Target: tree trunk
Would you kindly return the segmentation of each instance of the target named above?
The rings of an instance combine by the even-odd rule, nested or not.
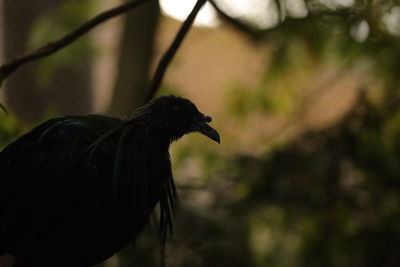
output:
[[[118,71],[115,83],[114,91],[114,95],[111,106],[111,113],[121,116],[129,116],[140,104],[144,98],[149,80],[149,72],[153,56],[153,49],[154,37],[158,23],[159,15],[159,7],[157,1],[153,1],[130,12],[126,15],[125,20],[120,48],[120,53],[118,65]]]

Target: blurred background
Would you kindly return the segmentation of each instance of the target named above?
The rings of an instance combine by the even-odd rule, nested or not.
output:
[[[198,105],[200,110],[214,118],[213,126],[221,132],[222,144],[217,145],[198,135],[186,136],[172,146],[171,157],[181,203],[173,238],[168,241],[164,254],[166,266],[207,266],[304,267],[323,266],[400,267],[400,93],[400,0],[215,0],[214,6],[206,4],[168,71],[159,95],[173,93],[189,98]],[[129,116],[141,101],[156,64],[194,4],[188,0],[154,0],[129,13],[102,24],[70,46],[54,55],[24,66],[10,76],[2,86],[0,100],[11,114],[0,113],[0,148],[4,146],[38,123],[56,115],[100,113],[115,116]],[[0,0],[0,62],[4,63],[30,50],[62,36],[96,14],[122,3],[118,0]],[[100,266],[109,267],[140,266],[160,266],[162,260],[155,222],[136,241],[134,249],[130,246]]]

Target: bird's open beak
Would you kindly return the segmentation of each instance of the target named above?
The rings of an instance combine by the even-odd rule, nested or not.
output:
[[[210,138],[218,143],[220,143],[220,137],[218,132],[208,124],[208,123],[212,121],[212,118],[208,116],[204,115],[203,115],[201,119],[199,119],[196,123],[195,130]]]

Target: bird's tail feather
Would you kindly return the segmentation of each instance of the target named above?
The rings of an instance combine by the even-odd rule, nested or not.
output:
[[[166,240],[168,232],[172,235],[173,231],[173,224],[172,220],[176,213],[176,209],[178,201],[177,196],[176,188],[172,176],[172,172],[168,177],[167,181],[165,181],[163,191],[163,196],[160,201],[160,237],[164,244]]]

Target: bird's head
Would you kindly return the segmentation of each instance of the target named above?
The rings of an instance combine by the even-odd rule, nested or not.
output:
[[[184,98],[171,95],[158,97],[152,100],[138,109],[134,114],[134,118],[139,118],[144,121],[147,125],[146,127],[153,133],[157,134],[159,136],[164,136],[171,142],[178,139],[184,135],[193,132],[198,132],[206,136],[219,143],[220,141],[220,137],[217,131],[208,124],[212,121],[212,118],[200,112],[194,104],[189,100]]]

